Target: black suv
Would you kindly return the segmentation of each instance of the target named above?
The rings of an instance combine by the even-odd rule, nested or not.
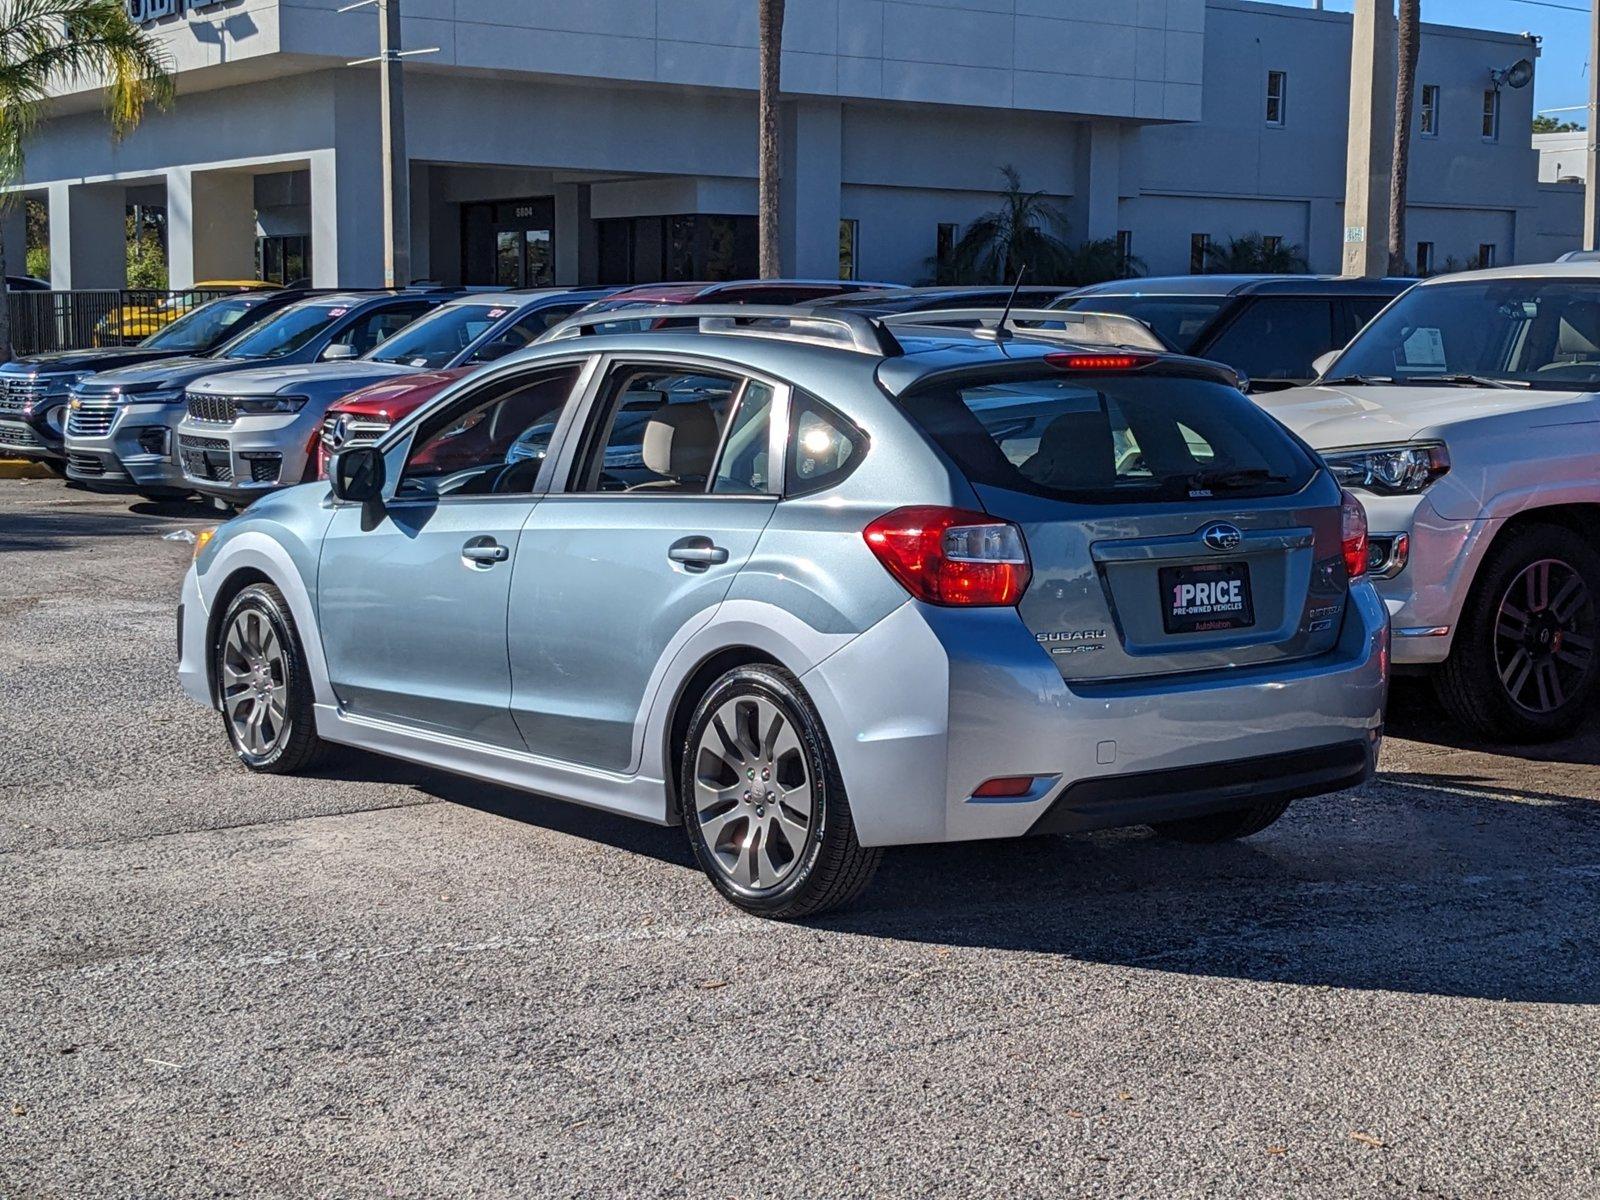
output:
[[[303,287],[238,293],[205,303],[133,346],[40,352],[0,365],[0,455],[36,459],[64,473],[63,435],[70,389],[87,376],[156,360],[206,354],[280,310],[314,294]]]
[[[1304,275],[1198,275],[1127,279],[1085,287],[1057,301],[1052,307],[1130,315],[1141,321],[1175,349],[1183,353],[1222,362],[1246,376],[1253,391],[1279,390],[1310,382],[1316,375],[1311,363],[1325,352],[1343,347],[1373,316],[1416,281],[1403,278],[1368,279]]]

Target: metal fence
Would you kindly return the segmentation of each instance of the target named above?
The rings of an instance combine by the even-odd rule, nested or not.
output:
[[[8,293],[13,353],[19,356],[44,351],[135,344],[203,303],[233,292],[229,290],[106,290],[12,291]]]

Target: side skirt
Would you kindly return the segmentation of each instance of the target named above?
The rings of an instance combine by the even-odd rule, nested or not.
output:
[[[487,782],[534,793],[662,825],[670,824],[665,781],[647,776],[626,776],[509,749],[489,746],[458,737],[344,713],[333,705],[315,705],[318,734],[324,739]]]

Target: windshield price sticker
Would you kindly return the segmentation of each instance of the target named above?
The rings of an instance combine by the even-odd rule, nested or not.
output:
[[[1441,330],[1437,328],[1424,327],[1416,329],[1405,338],[1402,344],[1405,366],[1416,367],[1443,368],[1447,363]]]
[[[497,319],[504,316],[511,310],[507,308],[490,308],[487,313],[487,317],[491,319]]]
[[[328,310],[330,318],[338,318],[347,314],[349,310],[347,307],[336,307]]]

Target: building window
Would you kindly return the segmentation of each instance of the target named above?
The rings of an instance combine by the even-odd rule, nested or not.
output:
[[[1486,141],[1498,141],[1500,110],[1500,92],[1492,88],[1484,90],[1483,97],[1482,126],[1482,138]]]
[[[1133,255],[1132,230],[1119,230],[1116,237],[1118,267],[1121,274],[1127,276],[1130,272]]]
[[[1476,265],[1478,269],[1485,269],[1495,266],[1497,245],[1489,243],[1479,244]]]
[[[841,219],[839,226],[839,279],[844,280],[855,280],[858,276],[858,253],[859,221],[854,219]]]
[[[1420,137],[1430,138],[1438,136],[1440,87],[1434,84],[1424,84],[1421,89],[1421,100],[1419,122]]]
[[[1263,244],[1263,249],[1269,254],[1277,252],[1281,246],[1283,240],[1280,235],[1265,235],[1262,240]]]
[[[1416,245],[1414,267],[1416,274],[1420,276],[1431,275],[1434,269],[1434,243],[1426,241],[1419,241]]]
[[[1282,128],[1286,122],[1286,90],[1287,76],[1285,71],[1268,71],[1266,87],[1266,125]]]
[[[1191,274],[1201,274],[1205,272],[1207,255],[1211,242],[1210,234],[1200,233],[1191,234],[1190,263],[1189,269]]]
[[[311,272],[311,253],[310,238],[303,236],[264,236],[257,238],[256,253],[256,275],[258,279],[282,285],[296,281],[309,279]]]

